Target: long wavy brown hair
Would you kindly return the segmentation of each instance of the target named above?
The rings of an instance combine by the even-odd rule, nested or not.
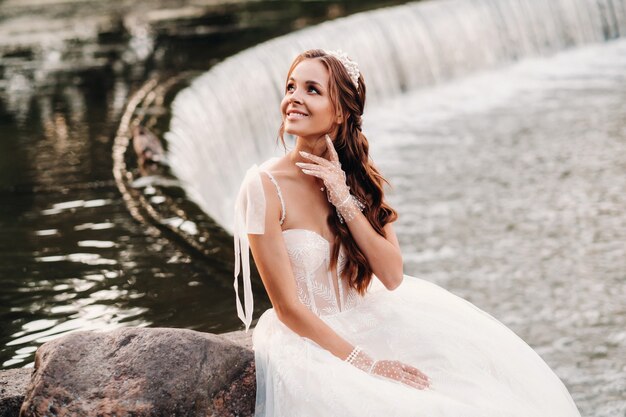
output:
[[[366,88],[362,73],[358,80],[359,87],[358,91],[340,60],[321,49],[312,49],[299,54],[294,60],[287,74],[287,80],[297,65],[305,59],[319,59],[326,67],[329,73],[329,96],[335,112],[339,109],[343,110],[344,117],[333,143],[346,176],[347,183],[352,193],[365,204],[364,214],[372,226],[380,235],[385,236],[383,228],[386,224],[395,221],[398,217],[396,211],[384,201],[383,183],[390,184],[373,165],[369,157],[369,143],[361,128],[366,95]],[[334,205],[327,222],[336,235],[331,256],[331,269],[338,263],[339,243],[343,243],[346,256],[345,263],[341,275],[361,295],[365,293],[372,279],[372,270],[366,258],[352,237],[346,224],[340,223]],[[278,137],[286,150],[284,138],[284,122],[282,122],[279,129]]]

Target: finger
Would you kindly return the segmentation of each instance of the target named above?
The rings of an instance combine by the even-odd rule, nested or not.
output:
[[[295,163],[298,167],[306,169],[315,170],[323,169],[325,168],[317,164],[307,163],[297,162]]]
[[[307,167],[301,167],[301,169],[304,173],[304,170],[317,173],[319,178],[322,178],[324,181],[327,177],[327,173],[324,168],[320,167],[319,165],[315,165],[311,164],[311,166]]]
[[[426,384],[429,385],[431,381],[429,377],[425,374],[420,371],[418,371],[418,374],[413,376],[414,377],[419,378],[419,379],[421,382]]]
[[[424,377],[420,376],[411,375],[410,378],[412,378],[414,381],[427,387],[428,386],[430,385],[430,380]]]
[[[419,374],[415,375],[416,377],[425,382],[430,382],[430,378],[424,374],[420,372]]]
[[[329,135],[327,133],[326,138],[326,140],[327,148],[329,152],[331,161],[339,161],[338,155],[335,148],[333,143]]]
[[[317,163],[326,166],[332,166],[331,162],[328,160],[312,154],[303,151],[299,151],[300,155]]]
[[[425,380],[429,380],[430,378],[425,374],[418,369],[412,366],[407,364],[403,364],[403,370],[411,374],[419,376]]]
[[[302,172],[308,175],[311,175],[320,178],[322,178],[322,176],[320,172],[311,170],[303,169]]]
[[[412,381],[418,385],[423,388],[426,388],[430,386],[430,382],[422,379],[416,379],[414,376],[412,380]],[[410,379],[412,378],[407,378]]]
[[[429,382],[429,381],[421,375],[408,373],[409,372],[405,372],[402,376],[415,382],[416,383],[424,385],[428,386]]]
[[[420,390],[422,390],[426,388],[427,387],[425,384],[416,382],[408,378],[402,378],[401,381],[402,382],[407,385],[411,386]]]

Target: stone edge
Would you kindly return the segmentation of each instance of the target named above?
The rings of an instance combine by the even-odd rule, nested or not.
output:
[[[17,369],[0,370],[0,417],[18,417],[20,409],[25,397],[25,393],[29,383],[33,368],[15,368]],[[252,350],[251,331],[246,332],[242,330],[220,334],[217,335],[244,347]]]

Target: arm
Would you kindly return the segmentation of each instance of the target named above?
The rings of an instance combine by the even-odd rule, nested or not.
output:
[[[280,202],[268,179],[264,176],[262,181],[266,197],[266,204],[265,234],[248,234],[250,248],[267,293],[279,319],[292,330],[296,333],[313,341],[336,356],[343,360],[350,354],[354,347],[336,333],[323,321],[301,303],[297,296],[295,280],[283,238],[279,222],[280,214]]]
[[[397,237],[391,222],[382,227],[386,234],[386,237],[379,235],[369,222],[365,215],[358,211],[353,219],[347,222],[351,234],[359,247],[366,257],[371,267],[373,272],[385,286],[388,290],[392,290],[396,288],[402,283],[403,277],[403,261]]]
[[[349,197],[349,188],[346,183],[345,174],[341,168],[338,156],[329,135],[326,135],[327,150],[330,160],[314,155],[300,152],[303,157],[312,161],[314,163],[295,163],[307,174],[323,179],[329,191],[329,199],[337,208],[338,212],[348,211],[350,215],[346,222],[351,234],[368,261],[374,274],[380,279],[387,289],[392,290],[398,287],[404,278],[402,257],[397,237],[391,223],[386,224],[383,229],[386,236],[379,235]]]
[[[297,296],[295,280],[279,223],[280,213],[280,202],[276,193],[269,191],[272,186],[264,176],[262,182],[266,197],[265,226],[264,234],[248,234],[249,243],[256,265],[273,306],[279,319],[294,332],[313,341],[339,358],[368,373],[395,380],[418,389],[423,389],[429,386],[429,378],[415,367],[395,360],[376,360],[338,335],[333,329],[301,303]]]

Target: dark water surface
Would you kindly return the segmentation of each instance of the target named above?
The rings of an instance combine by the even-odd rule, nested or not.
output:
[[[188,8],[183,1],[119,3],[114,11],[108,4],[81,1],[47,2],[44,8],[35,0],[21,2],[7,1],[0,5],[0,186],[0,368],[31,366],[36,348],[42,343],[73,330],[108,329],[125,326],[181,327],[218,333],[241,328],[235,309],[232,285],[232,263],[217,263],[208,258],[195,256],[183,246],[131,217],[113,178],[111,156],[112,141],[127,99],[150,77],[170,75],[189,70],[205,71],[215,62],[266,39],[334,17],[403,1],[263,1]],[[269,305],[261,289],[256,288],[258,310]],[[224,245],[224,258],[232,258],[231,245]]]
[[[167,131],[170,100],[190,79],[222,59],[259,42],[319,21],[394,2],[295,2],[267,1],[197,6],[174,0],[129,2],[120,0],[113,11],[107,3],[81,0],[7,0],[0,5],[0,364],[2,368],[32,366],[34,352],[41,343],[75,330],[108,329],[124,326],[172,326],[219,333],[242,328],[234,308],[232,240],[173,185],[136,187],[135,194],[120,194],[117,143],[130,108],[135,121],[154,111],[155,132]],[[626,40],[593,15],[561,29],[569,34],[600,33],[595,41],[556,53],[526,56],[514,65],[504,65],[393,96],[365,111],[364,126],[374,161],[394,187],[387,196],[400,215],[396,228],[403,252],[406,273],[436,283],[494,315],[531,345],[563,380],[584,416],[617,417],[626,416],[626,193]],[[541,16],[548,3],[526,0],[484,2],[441,2],[429,11],[447,19],[429,27],[420,45],[432,45],[432,61],[417,59],[413,64],[416,80],[429,68],[469,71],[452,65],[459,55],[455,22],[481,36],[479,45],[491,51],[493,36],[469,9],[482,3],[514,12],[519,30],[541,45],[548,41],[534,36],[549,26],[528,16]],[[177,137],[170,150],[190,149],[202,158],[196,167],[179,158],[197,183],[211,182],[226,163],[201,150],[213,147],[219,121],[233,119],[215,117],[204,134],[190,128],[188,137]],[[220,114],[219,107],[245,107],[267,94],[261,87],[231,99],[229,83],[208,84],[215,98],[181,108],[191,114]],[[183,217],[191,220],[176,227],[194,236],[207,249],[202,256],[160,225],[177,223]],[[559,2],[572,15],[603,8],[592,0]],[[254,278],[255,319],[270,305],[258,279]],[[184,77],[165,93],[164,104],[150,95],[181,73]],[[134,205],[137,194],[161,217],[157,222]],[[225,74],[236,81],[247,76],[245,59],[239,64]],[[132,152],[122,153],[129,173],[138,174]],[[626,17],[626,4],[613,0],[614,16]],[[245,145],[228,137],[229,121],[219,144]],[[520,3],[540,7],[529,14],[517,13]],[[256,114],[245,121],[255,127],[267,120]],[[138,91],[149,91],[146,100],[131,106]],[[390,14],[385,21],[398,30],[398,16]],[[202,83],[197,83],[194,97],[201,97]],[[210,203],[229,207],[222,199]],[[376,71],[366,71],[372,82]]]

